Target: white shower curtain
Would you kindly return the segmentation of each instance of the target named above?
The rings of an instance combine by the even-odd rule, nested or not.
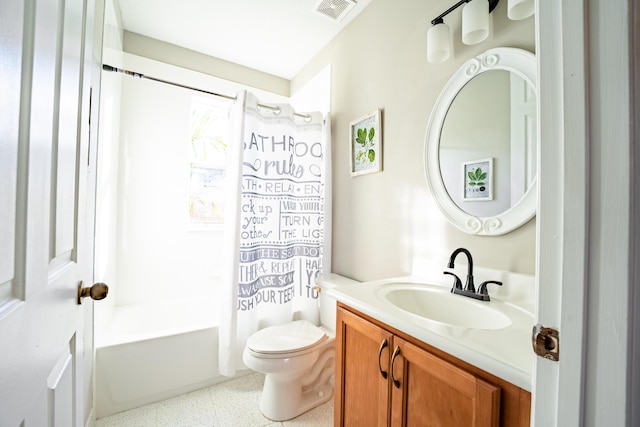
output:
[[[328,118],[319,113],[310,113],[307,118],[296,115],[290,105],[277,105],[275,109],[260,106],[256,97],[243,91],[238,96],[231,113],[232,134],[227,172],[228,195],[225,206],[224,268],[219,337],[219,370],[222,375],[233,376],[237,370],[245,369],[242,359],[242,353],[248,336],[262,328],[303,318],[319,324],[318,293],[313,288],[316,276],[330,271],[331,208],[330,125]]]

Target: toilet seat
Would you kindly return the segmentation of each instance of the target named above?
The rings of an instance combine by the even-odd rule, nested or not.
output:
[[[304,353],[314,348],[329,339],[326,333],[320,328],[305,320],[299,320],[290,323],[268,327],[261,330],[251,335],[247,341],[246,347],[254,355],[258,357],[274,357]]]

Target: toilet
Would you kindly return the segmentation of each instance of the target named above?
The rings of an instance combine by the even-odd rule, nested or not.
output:
[[[321,290],[319,297],[321,326],[317,326],[306,320],[298,320],[285,324],[267,327],[251,335],[248,339],[243,354],[243,362],[250,369],[265,374],[265,381],[260,401],[260,409],[264,416],[275,421],[284,421],[295,417],[331,399],[333,395],[335,348],[335,326],[336,302],[325,294],[329,287],[358,282],[333,274],[326,279],[320,279],[316,282]]]

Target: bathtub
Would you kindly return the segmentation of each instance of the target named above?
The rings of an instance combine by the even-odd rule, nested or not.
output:
[[[218,331],[217,320],[213,314],[214,309],[193,301],[184,301],[134,306],[116,307],[105,326],[96,327],[95,341],[96,345],[96,417],[99,418],[154,402],[169,398],[217,383],[227,378],[218,375]]]

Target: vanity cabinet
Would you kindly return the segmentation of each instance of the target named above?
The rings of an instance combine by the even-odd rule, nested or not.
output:
[[[355,427],[360,426],[398,426],[487,427],[491,426],[520,427],[529,426],[530,406],[530,393],[479,369],[339,303],[336,328],[335,426]]]

